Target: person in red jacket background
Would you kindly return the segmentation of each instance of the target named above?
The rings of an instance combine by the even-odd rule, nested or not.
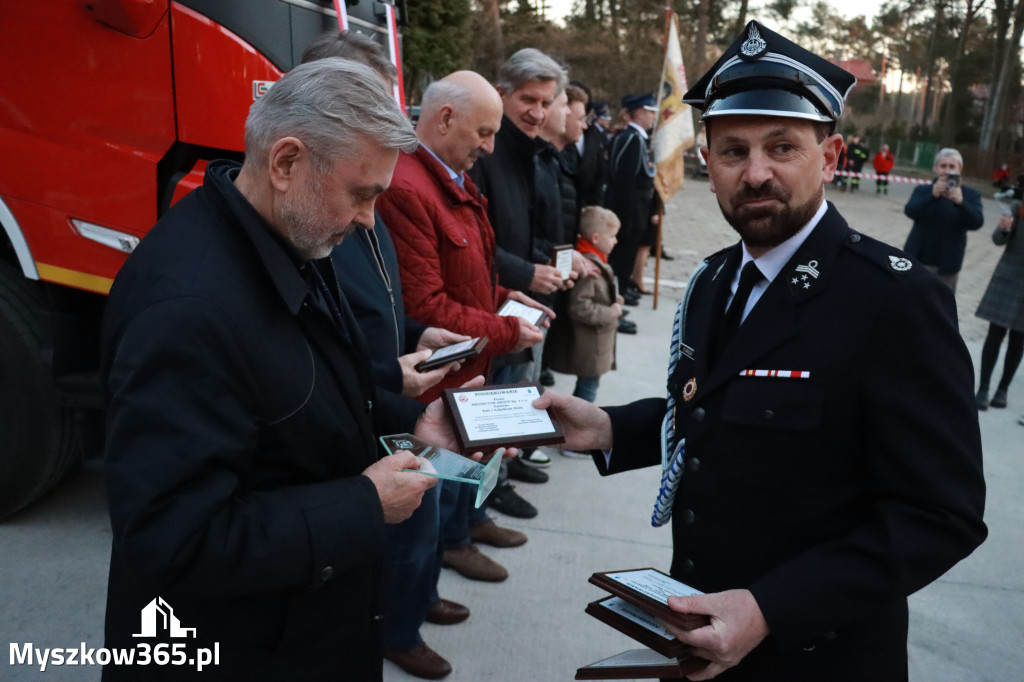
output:
[[[444,388],[457,387],[476,375],[487,375],[491,358],[532,347],[542,340],[541,330],[520,318],[497,316],[496,309],[508,298],[542,310],[554,317],[548,309],[522,293],[500,286],[494,269],[495,237],[486,212],[486,202],[465,172],[477,159],[493,150],[494,134],[500,125],[502,110],[499,94],[481,75],[465,71],[452,74],[430,85],[423,98],[417,131],[421,144],[414,154],[401,154],[389,189],[380,199],[379,212],[391,231],[398,258],[407,314],[425,325],[443,324],[445,329],[472,336],[487,336],[489,341],[479,356],[465,361],[462,367],[420,397],[427,402],[437,397]]]
[[[881,193],[887,195],[888,185],[888,176],[894,166],[894,156],[891,154],[889,145],[885,144],[873,158],[873,164],[875,171],[880,177],[876,179],[876,194]]]

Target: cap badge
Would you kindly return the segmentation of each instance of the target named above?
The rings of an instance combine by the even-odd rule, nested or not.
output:
[[[889,258],[891,266],[894,271],[903,273],[908,271],[912,268],[912,264],[909,259],[890,255]]]
[[[683,399],[687,402],[693,399],[697,391],[697,383],[695,377],[689,379],[683,387],[682,394]]]
[[[757,59],[763,55],[767,50],[767,43],[760,35],[756,25],[751,24],[746,40],[742,44],[740,48],[740,54],[741,58],[748,61]]]

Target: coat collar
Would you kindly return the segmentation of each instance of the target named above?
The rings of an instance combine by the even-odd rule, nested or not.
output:
[[[694,348],[696,378],[701,394],[706,395],[726,383],[764,354],[770,352],[798,332],[799,306],[826,290],[830,282],[835,261],[842,244],[853,232],[831,202],[824,216],[802,245],[789,260],[744,321],[729,347],[710,365],[715,334],[719,328],[733,275],[743,255],[739,243],[713,256],[702,279],[707,278],[702,287],[701,305],[695,307],[693,316],[687,320],[687,343]]]
[[[433,178],[438,189],[451,205],[466,203],[480,203],[481,197],[477,188],[467,172],[463,174],[464,182],[462,188],[451,178],[446,167],[434,157],[434,155],[421,144],[414,153],[410,156],[421,164],[427,173]]]
[[[300,275],[296,258],[267,222],[233,184],[242,165],[232,161],[214,161],[208,166],[203,184],[218,200],[224,210],[253,246],[261,263],[288,309],[293,315],[297,315],[308,290],[305,282]]]

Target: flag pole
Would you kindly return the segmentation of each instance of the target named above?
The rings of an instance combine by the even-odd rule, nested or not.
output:
[[[652,310],[657,310],[660,287],[660,270],[662,250],[662,235],[665,209],[663,201],[659,201],[659,206],[657,214],[657,227],[655,245],[655,260],[654,287],[652,305]],[[662,64],[660,72],[657,103],[657,107],[659,114],[652,132],[652,141],[660,123],[661,101],[664,93],[662,83],[669,46],[670,26],[674,12],[670,7],[665,7],[665,24],[663,40],[664,51]]]

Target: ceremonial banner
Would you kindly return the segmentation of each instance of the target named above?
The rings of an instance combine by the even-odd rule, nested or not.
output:
[[[658,94],[658,109],[659,115],[652,141],[656,168],[655,187],[665,203],[683,185],[684,169],[683,152],[693,147],[695,137],[690,106],[683,103],[682,97],[688,88],[678,36],[676,13],[672,12],[668,22],[661,87]]]

